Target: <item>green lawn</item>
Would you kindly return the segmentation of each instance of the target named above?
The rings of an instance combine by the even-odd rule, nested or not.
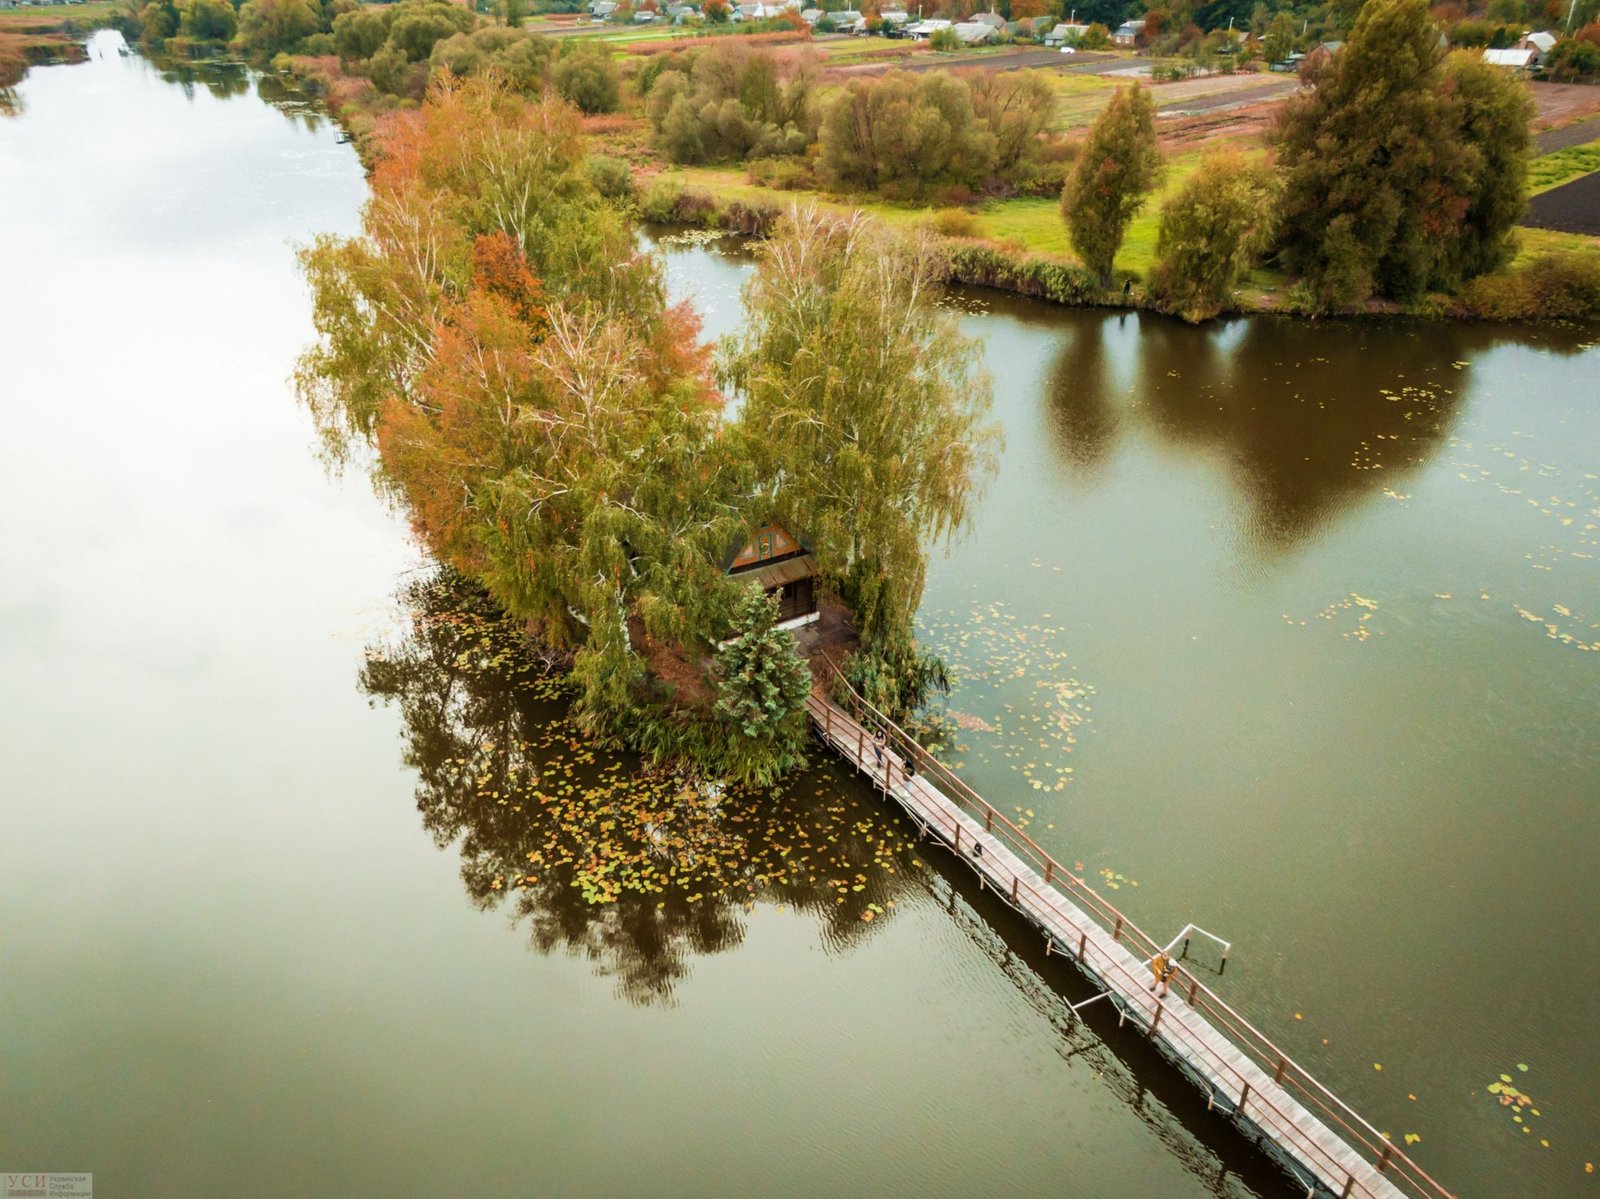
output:
[[[929,206],[892,204],[875,200],[833,196],[813,191],[781,191],[750,184],[740,168],[686,167],[667,172],[686,186],[701,189],[724,199],[785,205],[795,201],[816,203],[826,209],[839,212],[862,211],[895,225],[910,225],[930,220],[937,210]],[[1020,246],[1030,252],[1072,257],[1072,249],[1056,198],[1017,198],[990,202],[975,211],[981,237]],[[1117,259],[1117,267],[1147,275],[1153,264],[1161,204],[1197,167],[1203,155],[1192,153],[1170,160],[1164,181],[1133,220]]]
[[[56,4],[47,6],[0,10],[0,32],[16,33],[23,32],[50,32],[58,29],[64,20],[69,19],[81,25],[101,23],[117,13],[122,6],[110,0],[96,0],[96,2],[72,5]]]
[[[1586,235],[1531,228],[1519,228],[1516,233],[1519,240],[1519,251],[1512,265],[1520,266],[1538,257],[1551,254],[1576,254],[1600,258],[1600,240]]]
[[[1019,242],[1032,252],[1072,256],[1070,243],[1057,201],[1053,198],[998,200],[980,209],[979,217],[984,236],[997,240]],[[1162,184],[1151,196],[1131,223],[1116,262],[1118,268],[1147,275],[1153,264],[1162,203],[1197,169],[1203,157],[1198,151],[1169,159]]]
[[[1535,158],[1529,164],[1528,190],[1530,195],[1545,191],[1600,169],[1600,139],[1586,144],[1568,148]]]

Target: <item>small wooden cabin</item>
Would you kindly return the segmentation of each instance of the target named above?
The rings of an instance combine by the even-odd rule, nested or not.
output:
[[[791,628],[812,623],[819,619],[819,608],[815,585],[816,559],[798,538],[773,521],[758,527],[749,542],[732,555],[727,565],[728,574],[749,583],[778,598],[780,627]]]

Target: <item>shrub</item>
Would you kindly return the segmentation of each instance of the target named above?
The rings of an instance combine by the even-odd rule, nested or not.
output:
[[[811,165],[794,157],[753,159],[747,166],[747,178],[751,183],[776,189],[791,191],[812,189],[818,184]]]
[[[662,176],[652,180],[640,201],[640,214],[645,221],[660,224],[677,221],[677,206],[684,193],[684,187],[678,180]]]
[[[964,284],[993,287],[1068,305],[1092,305],[1102,301],[1103,294],[1094,275],[1083,268],[1036,255],[1019,254],[980,244],[954,246],[947,255],[947,274],[952,281]]]
[[[1552,50],[1548,62],[1548,70],[1552,79],[1571,81],[1593,78],[1600,74],[1600,46],[1591,41],[1570,37],[1561,40]]]
[[[730,200],[726,206],[706,215],[704,223],[743,234],[764,236],[770,232],[783,214],[783,208],[776,204],[753,201]]]
[[[981,235],[980,223],[974,214],[959,208],[946,208],[933,213],[928,222],[933,231],[942,237],[959,238],[975,238]]]
[[[893,70],[877,80],[853,79],[837,92],[827,108],[820,129],[820,173],[830,186],[842,189],[882,189],[884,196],[912,196],[933,185],[977,182],[992,174],[997,151],[996,137],[978,117],[966,82],[939,71],[916,75]]]
[[[630,168],[622,160],[602,155],[593,155],[586,162],[586,170],[592,182],[601,195],[611,199],[624,198],[632,192],[632,181]]]
[[[553,72],[553,80],[559,93],[586,114],[614,112],[620,100],[620,85],[617,69],[609,54],[602,46],[575,45],[558,61]]]
[[[1082,49],[1103,49],[1111,46],[1111,38],[1109,29],[1105,24],[1093,23],[1080,37],[1077,44]]]
[[[771,51],[754,51],[743,45],[726,43],[690,54],[678,54],[658,70],[653,64],[641,72],[640,87],[649,94],[646,109],[659,145],[674,162],[690,163],[801,155],[810,142],[817,123],[812,104],[813,76],[805,63],[783,71]]]
[[[1520,268],[1477,277],[1468,284],[1462,300],[1468,314],[1491,320],[1513,320],[1562,319],[1585,320],[1600,319],[1600,258],[1593,255],[1543,255]]]

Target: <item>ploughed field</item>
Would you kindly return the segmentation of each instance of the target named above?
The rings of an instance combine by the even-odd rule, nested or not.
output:
[[[1600,172],[1595,172],[1532,197],[1524,224],[1534,227],[1600,237]]]

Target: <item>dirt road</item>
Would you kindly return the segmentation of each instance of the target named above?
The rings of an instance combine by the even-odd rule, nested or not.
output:
[[[858,77],[880,75],[890,70],[899,70],[916,73],[936,70],[965,71],[971,70],[1004,71],[1032,68],[1054,68],[1076,71],[1080,66],[1089,67],[1104,64],[1112,69],[1130,64],[1127,60],[1104,54],[1063,55],[1051,49],[1030,49],[1019,51],[964,57],[930,53],[918,56],[913,60],[899,60],[832,67],[832,71],[843,77]]]
[[[1600,139],[1600,117],[1595,117],[1565,127],[1536,134],[1533,139],[1535,155],[1541,155],[1550,153]]]

